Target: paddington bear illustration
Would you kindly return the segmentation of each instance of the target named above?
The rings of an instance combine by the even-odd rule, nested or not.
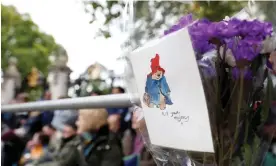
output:
[[[151,59],[151,73],[147,75],[146,85],[145,90],[143,101],[148,107],[152,108],[156,107],[162,109],[160,110],[165,110],[166,106],[167,105],[171,105],[173,104],[170,97],[170,89],[166,80],[166,79],[165,75],[164,77],[165,71],[160,65],[159,62],[160,58],[158,54],[156,54],[154,58]]]

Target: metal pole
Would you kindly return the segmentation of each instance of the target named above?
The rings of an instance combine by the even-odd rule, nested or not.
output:
[[[131,99],[135,103],[140,103],[138,95],[131,96],[127,94],[116,94],[112,95],[109,95],[93,96],[76,98],[66,99],[53,100],[45,101],[32,102],[20,104],[2,105],[1,106],[1,112],[12,112],[33,111],[40,111],[47,110],[52,111],[62,109],[71,109],[92,108],[116,108],[129,107],[133,105],[131,101]]]

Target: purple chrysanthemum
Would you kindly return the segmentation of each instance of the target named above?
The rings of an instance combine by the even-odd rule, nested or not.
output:
[[[268,22],[262,22],[258,20],[249,21],[245,20],[244,20],[239,24],[238,29],[239,27],[239,35],[243,37],[244,38],[249,38],[259,40],[264,40],[266,36],[267,36],[271,35],[273,31],[272,24]]]
[[[165,35],[167,35],[171,33],[179,30],[185,27],[193,22],[193,18],[192,14],[188,14],[188,15],[181,17],[179,21],[176,25],[173,25],[170,29],[165,31],[164,34]]]
[[[245,79],[252,79],[252,71],[250,71],[250,70],[246,68],[242,69],[240,69],[236,67],[232,68],[232,75],[234,79],[242,78],[241,77],[241,76]]]
[[[236,61],[244,60],[251,61],[257,56],[258,56],[260,52],[262,47],[261,42],[253,40],[244,39],[240,39],[234,38],[232,39],[227,41],[227,47],[231,50]]]
[[[271,35],[273,31],[272,24],[267,22],[263,22],[256,20],[250,21],[233,18],[227,21],[211,22],[206,19],[202,19],[195,22],[195,23],[188,27],[189,33],[191,37],[193,47],[196,53],[203,54],[215,48],[215,44],[209,43],[214,39],[221,42],[215,42],[216,44],[227,43],[228,48],[231,49],[236,60],[246,60],[251,61],[260,53],[262,45],[261,43],[265,38],[267,36]],[[169,34],[178,30],[185,27],[190,24],[194,22],[191,14],[185,16],[180,19],[179,23],[173,26],[168,30],[164,32],[165,35]]]
[[[210,50],[215,48],[214,45],[211,44],[208,39],[209,39],[209,35],[207,35],[211,33],[207,33],[208,27],[212,23],[205,19],[201,19],[203,20],[198,20],[198,21],[188,28],[191,38],[194,50],[198,53],[203,54],[206,52],[210,51]]]

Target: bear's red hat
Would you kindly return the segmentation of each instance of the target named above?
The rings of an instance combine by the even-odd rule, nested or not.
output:
[[[156,73],[158,71],[162,71],[164,75],[165,71],[160,65],[159,62],[160,58],[158,54],[156,54],[154,58],[151,59],[151,72],[152,70],[151,74]]]

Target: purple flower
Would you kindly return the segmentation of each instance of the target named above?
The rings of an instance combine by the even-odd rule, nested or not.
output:
[[[208,42],[210,41],[204,40],[194,40],[192,37],[192,44],[195,51],[196,52],[202,54],[203,54],[215,48],[216,47]]]
[[[207,34],[206,36],[206,31],[208,26],[211,22],[206,19],[201,19],[194,24],[188,28],[191,38],[194,50],[198,53],[202,54],[214,48],[214,46],[213,45],[209,43],[208,38]],[[167,35],[185,27],[193,22],[193,19],[192,14],[188,14],[180,19],[178,24],[174,25],[168,30],[167,29],[164,33],[164,35]]]
[[[259,55],[260,52],[262,47],[261,46],[261,42],[252,40],[244,39],[240,39],[234,38],[232,39],[227,41],[227,47],[232,50],[233,56],[234,56],[236,61],[246,60],[248,61],[252,61],[255,57]]]
[[[187,28],[191,37],[193,47],[196,53],[203,54],[215,48],[215,44],[227,43],[227,47],[232,51],[234,56],[237,61],[244,60],[251,61],[260,53],[262,44],[261,43],[267,36],[271,35],[273,31],[272,24],[267,22],[263,22],[256,20],[253,21],[241,20],[235,18],[228,21],[215,22],[211,22],[207,19],[203,19],[199,20]],[[168,30],[164,32],[165,35],[169,34],[178,30],[185,27],[193,22],[193,18],[191,14],[190,14],[181,18],[177,24],[173,26]]]
[[[207,34],[211,34],[214,32],[211,32],[207,33],[208,27],[209,26],[211,22],[205,19],[203,19],[198,21],[188,28],[190,36],[191,36],[192,44],[195,51],[196,52],[202,54],[203,54],[208,51],[215,48],[214,45],[209,42],[209,35]]]
[[[220,21],[222,22],[214,22],[208,25],[208,26],[206,30],[206,35],[207,35],[209,39],[216,38],[220,39],[229,38],[233,37],[239,34],[239,31],[236,26],[238,25],[234,24],[229,24],[229,23],[225,21]]]
[[[248,22],[247,20],[243,20],[238,27],[239,29],[239,35],[242,36],[246,36],[248,33],[249,29],[248,25],[249,27]]]
[[[189,32],[191,36],[194,40],[209,40],[209,37],[206,32],[207,32],[208,28],[211,23],[207,20],[205,19],[201,19],[203,20],[199,20],[191,26],[189,28]]]
[[[218,23],[216,22],[212,23],[206,25],[208,26],[205,26],[204,35],[207,35],[205,36],[209,39],[208,40],[213,38],[216,37],[217,37],[217,35]]]
[[[241,25],[242,21],[238,19],[234,18],[232,19],[228,21],[227,20],[228,26],[228,27],[230,30],[229,31],[233,32],[233,36],[235,36],[239,35],[239,28]]]
[[[264,26],[264,34],[267,36],[271,36],[273,32],[273,27],[272,23],[268,22],[263,22]]]
[[[170,33],[169,30],[165,30],[164,33],[164,35],[166,35]]]
[[[240,69],[236,67],[235,67],[233,68],[232,69],[232,75],[234,79],[236,79],[240,78],[243,73],[243,78],[246,79],[252,79],[252,73],[248,68]]]
[[[188,25],[193,22],[193,18],[192,14],[188,14],[188,15],[181,17],[179,21],[179,25],[182,27],[186,27]]]
[[[241,22],[242,23],[238,26],[239,28],[240,33],[239,31],[240,36],[241,36],[245,38],[254,38],[258,40],[264,40],[266,36],[267,36],[271,35],[273,31],[272,24],[267,22],[262,22],[257,20],[249,21],[245,20]]]
[[[224,23],[222,27],[221,25],[222,31],[220,34],[221,37],[230,38],[235,37],[233,36],[238,36],[239,34],[239,28],[238,28],[241,23],[241,21],[237,19],[231,19],[233,20],[229,20],[229,21]]]
[[[217,23],[216,22],[216,27],[217,33],[216,31],[216,36],[220,38],[226,38],[224,37],[228,38],[233,37],[233,32],[231,32],[229,27],[226,22],[222,21]],[[231,30],[233,31],[232,28]]]
[[[185,27],[193,22],[193,18],[192,14],[188,14],[188,15],[181,17],[178,23],[179,24],[173,25],[168,31],[167,29],[164,33],[164,35],[167,35],[171,33],[179,30]]]

